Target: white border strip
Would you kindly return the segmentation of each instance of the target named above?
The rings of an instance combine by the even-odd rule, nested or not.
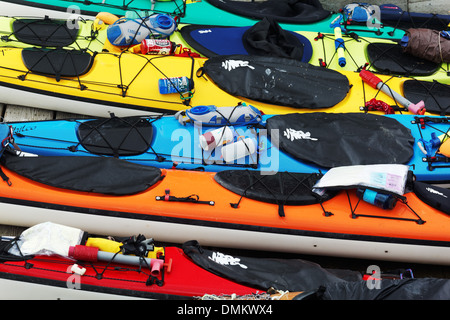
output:
[[[74,227],[88,232],[107,235],[128,236],[138,233],[166,242],[181,243],[191,240],[196,240],[203,245],[254,250],[285,252],[302,254],[321,255],[347,258],[374,259],[378,260],[450,265],[450,247],[444,247],[391,243],[371,241],[363,241],[270,233],[242,230],[209,227],[144,220],[84,214],[73,212],[0,203],[0,223],[4,224],[30,227],[36,224],[49,221]]]

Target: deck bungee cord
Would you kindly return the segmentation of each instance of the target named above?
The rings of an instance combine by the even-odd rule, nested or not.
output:
[[[32,45],[49,48],[59,48],[74,49],[93,52],[101,51],[105,44],[105,37],[101,35],[97,26],[81,17],[70,20],[63,20],[51,19],[47,17],[39,19],[35,17],[1,17],[12,21],[7,26],[8,30],[0,30],[0,41],[7,44],[2,44],[2,48],[31,46]]]
[[[369,218],[388,219],[415,222],[420,225],[426,223],[408,203],[407,198],[402,194],[381,190],[371,187],[368,188],[360,187],[363,193],[368,190],[374,193],[392,197],[391,204],[378,204],[374,202],[374,198],[370,197],[358,196],[356,204],[352,204],[348,189],[340,187],[325,189],[314,189],[313,185],[324,176],[321,172],[305,174],[290,172],[277,172],[275,176],[269,175],[262,175],[257,172],[245,170],[240,172],[240,177],[241,181],[234,181],[237,185],[233,185],[230,176],[232,171],[219,172],[215,177],[215,180],[224,187],[237,194],[239,198],[237,202],[230,202],[230,206],[238,212],[241,203],[245,198],[250,199],[258,199],[262,201],[276,204],[278,208],[278,216],[285,217],[285,206],[295,205],[318,204],[322,210],[322,217],[333,217],[333,207],[327,208],[327,201],[335,196],[339,192],[345,192],[349,207],[349,215],[352,219],[363,218]],[[391,210],[395,207],[397,202],[407,207],[416,218],[410,218],[395,216],[370,214],[357,212],[357,208],[361,201],[367,201],[382,208],[387,212]],[[410,189],[414,179],[413,175],[409,173],[406,190]],[[262,200],[263,196],[257,195],[258,192],[265,194],[266,199]],[[300,200],[298,195],[303,195],[304,198]]]
[[[450,69],[450,65],[448,62],[436,63],[423,59],[410,58],[412,56],[405,56],[399,52],[401,49],[400,44],[389,44],[377,41],[376,39],[359,36],[355,33],[343,34],[343,39],[345,54],[349,59],[347,59],[353,67],[349,70],[356,72],[360,72],[364,68],[374,73],[383,75],[402,76],[408,78],[416,78],[427,81],[426,77],[429,76],[429,80],[442,81],[448,80]],[[330,68],[334,62],[338,58],[337,49],[333,53],[328,59],[325,47],[325,41],[335,41],[334,35],[330,34],[319,33],[313,40],[322,42],[323,57],[318,58],[318,65]],[[363,61],[359,60],[352,55],[352,47],[344,44],[351,44],[353,41],[366,43],[370,48],[367,60]],[[385,60],[389,60],[391,70],[385,67]],[[346,70],[351,67],[346,63]],[[378,65],[379,61],[382,64]],[[424,70],[424,65],[427,65]],[[439,77],[436,80],[435,76]]]
[[[152,68],[164,78],[168,78],[162,68],[153,63],[154,61],[167,58],[171,56],[156,56],[150,57],[142,55],[132,55],[139,57],[142,62],[140,69],[135,72],[130,79],[130,70],[125,71],[130,80],[126,81],[124,77],[124,67],[122,64],[122,57],[129,54],[124,52],[119,54],[115,53],[101,52],[95,52],[88,58],[85,57],[90,54],[85,51],[64,50],[52,49],[34,49],[28,48],[25,52],[40,54],[41,55],[29,68],[25,70],[1,67],[3,69],[20,72],[19,79],[26,82],[47,84],[47,82],[29,78],[30,73],[43,79],[48,78],[52,78],[56,81],[53,85],[69,88],[74,88],[70,83],[74,83],[80,91],[93,92],[115,96],[135,98],[149,102],[157,102],[178,104],[188,106],[194,93],[194,80],[191,76],[190,81],[192,87],[187,96],[185,92],[177,91],[180,97],[180,101],[167,100],[142,96],[135,96],[128,94],[129,90],[145,69]],[[80,78],[80,76],[88,72],[94,60],[101,56],[107,56],[114,57],[116,61],[117,73],[119,81],[115,83],[104,81],[93,81]],[[77,71],[75,59],[79,60],[83,57],[89,60],[85,68]],[[58,54],[67,56],[59,66],[55,65],[55,62],[48,56]],[[118,88],[121,92],[102,91],[91,87],[108,88],[112,89]],[[64,74],[62,71],[67,68],[66,61],[68,61],[69,67],[72,67],[73,75]],[[190,74],[193,75],[193,62],[190,69]],[[3,74],[2,77],[8,77]]]
[[[385,216],[356,212],[358,206],[361,201],[363,201],[363,198],[358,197],[358,201],[356,203],[353,208],[351,201],[348,191],[346,191],[348,201],[351,213],[351,218],[356,219],[362,217],[370,218],[387,219],[415,222],[420,225],[426,223],[416,212],[413,207],[409,205],[406,197],[394,194],[394,193],[390,194],[394,196],[396,202],[400,202],[402,206],[403,205],[407,207],[410,211],[416,218],[410,218],[394,216]]]
[[[142,19],[120,19],[108,28],[108,33],[103,32],[101,40],[98,40],[99,30],[104,27],[96,22],[91,24],[90,35],[80,36],[79,25],[69,26],[69,20],[53,20],[46,17],[42,19],[27,19],[21,18],[13,20],[13,31],[1,38],[5,41],[11,42],[16,38],[16,43],[27,46],[37,45],[41,48],[25,47],[22,53],[24,63],[28,71],[17,77],[22,81],[26,80],[29,73],[33,72],[54,78],[59,83],[63,76],[75,78],[81,91],[88,89],[88,85],[115,87],[121,89],[121,96],[125,97],[130,86],[148,64],[153,65],[164,77],[164,72],[151,62],[153,58],[157,59],[162,57],[155,56],[148,58],[143,55],[139,55],[146,61],[136,73],[129,83],[125,83],[123,78],[122,57],[126,48],[131,48],[137,36],[142,32],[147,33],[152,37],[166,37],[172,33],[177,24],[174,18],[167,15],[158,14]],[[118,58],[118,73],[120,84],[112,84],[97,82],[91,82],[81,83],[80,76],[89,72],[98,54],[107,54],[109,50],[105,48],[106,34],[111,41],[124,37],[122,41],[126,40],[127,46],[122,46],[123,50],[115,53]],[[190,73],[190,89],[187,93],[178,91],[183,104],[188,105],[194,91],[193,68]],[[128,38],[129,26],[124,35],[122,28],[128,23],[134,23],[131,28],[135,31]],[[186,57],[191,56],[190,50],[185,49],[174,55]],[[77,18],[72,23],[87,23],[83,18]],[[103,41],[98,44],[92,45],[94,40]],[[64,78],[64,80],[70,81],[75,79]],[[169,82],[173,83],[171,79],[167,77]],[[12,44],[7,47],[15,48]],[[87,44],[81,40],[88,40]],[[69,45],[71,50],[67,50]],[[153,18],[157,20],[148,20]]]
[[[234,209],[238,209],[243,198],[248,197],[247,193],[250,189],[262,186],[265,191],[270,194],[271,199],[278,207],[278,215],[281,217],[285,217],[284,206],[291,203],[290,198],[297,193],[306,193],[316,199],[316,203],[320,205],[323,210],[324,216],[330,216],[332,213],[324,209],[323,202],[329,198],[329,195],[324,196],[316,193],[311,189],[311,181],[316,181],[323,175],[320,173],[314,173],[302,175],[286,171],[277,173],[277,180],[281,181],[286,180],[290,181],[294,186],[289,192],[281,197],[272,190],[273,185],[270,186],[264,183],[264,180],[268,180],[269,183],[273,183],[270,176],[266,175],[256,175],[247,170],[242,173],[254,181],[253,181],[246,186],[240,193],[240,199],[235,203],[230,203],[230,206]],[[252,198],[251,194],[248,198]],[[294,204],[295,200],[293,200]]]
[[[370,71],[363,68],[360,72],[364,101],[364,105],[360,107],[360,111],[382,111],[386,114],[393,114],[396,112],[411,112],[415,114],[423,115],[426,111],[437,114],[444,117],[450,113],[450,106],[447,97],[450,92],[450,86],[434,81],[431,82],[418,80],[413,78],[405,81],[403,87],[405,96],[400,95],[389,86],[389,82],[397,77],[391,76],[383,82]],[[377,91],[373,97],[366,98],[366,85],[376,89]],[[387,96],[391,97],[395,104],[390,106],[382,100]],[[415,101],[419,101],[415,104],[411,103],[407,98],[408,94]],[[379,92],[383,93],[382,98],[378,99]]]

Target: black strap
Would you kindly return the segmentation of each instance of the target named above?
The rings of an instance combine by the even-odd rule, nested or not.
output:
[[[9,178],[4,172],[0,166],[0,176],[4,182],[5,181],[8,185],[9,186],[13,185],[12,184]]]
[[[213,206],[215,205],[215,201],[203,201],[199,200],[199,196],[195,194],[190,195],[186,197],[179,197],[171,196],[170,193],[170,189],[166,189],[165,191],[165,195],[163,196],[156,196],[155,198],[157,201],[186,202],[198,204],[207,204]]]

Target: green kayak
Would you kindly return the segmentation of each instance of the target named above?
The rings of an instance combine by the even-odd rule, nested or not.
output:
[[[260,2],[248,2],[224,0],[92,0],[88,1],[82,0],[0,0],[3,15],[14,16],[32,16],[47,15],[54,18],[68,18],[75,15],[80,15],[86,18],[93,18],[100,12],[109,12],[119,16],[135,17],[154,13],[169,13],[180,18],[180,23],[191,24],[241,26],[252,25],[258,20],[265,16],[272,16],[285,30],[298,31],[309,31],[329,33],[334,33],[333,22],[342,15],[324,10],[318,0],[271,0]],[[365,36],[393,39],[399,39],[404,35],[404,31],[374,23],[366,25],[348,27],[344,23],[345,32],[353,32]]]

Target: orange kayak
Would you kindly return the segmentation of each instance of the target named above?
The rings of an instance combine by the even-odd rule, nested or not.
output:
[[[278,173],[270,176],[258,176],[259,172],[243,171],[225,171],[221,173],[166,169],[161,169],[134,164],[113,158],[81,157],[14,157],[4,162],[3,171],[8,183],[0,182],[0,223],[25,226],[31,226],[41,222],[50,221],[76,227],[92,233],[103,234],[130,235],[136,230],[149,233],[161,241],[180,243],[194,239],[205,245],[249,249],[372,259],[406,261],[435,264],[450,264],[450,217],[444,211],[447,203],[438,201],[439,210],[422,201],[424,190],[432,190],[432,194],[440,193],[447,198],[449,190],[428,185],[421,191],[417,188],[401,197],[392,209],[382,209],[358,198],[355,189],[337,190],[321,196],[311,195],[311,189],[319,174]],[[240,180],[251,181],[243,194],[223,187],[223,174],[231,176],[238,175]],[[132,186],[132,190],[114,194],[89,185],[97,176],[104,180],[97,184],[103,188],[110,182],[115,191],[115,184]],[[58,182],[51,184],[47,178],[53,174]],[[34,182],[32,171],[33,166],[39,171]],[[25,171],[18,174],[21,164]],[[274,183],[280,186],[281,192],[274,187]],[[137,189],[141,183],[143,189]]]

